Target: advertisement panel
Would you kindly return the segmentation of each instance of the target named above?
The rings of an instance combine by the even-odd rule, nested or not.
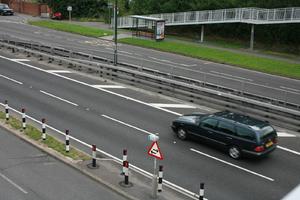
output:
[[[165,22],[163,21],[159,21],[157,22],[156,23],[156,35],[155,39],[158,40],[163,40],[165,37],[164,30],[165,32]]]

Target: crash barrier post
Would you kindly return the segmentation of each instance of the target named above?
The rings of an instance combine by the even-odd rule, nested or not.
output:
[[[123,152],[123,162],[122,173],[124,176],[125,170],[125,164],[127,160],[127,149],[124,149]]]
[[[5,113],[6,121],[10,120],[9,119],[9,109],[8,102],[9,101],[5,100]]]
[[[66,152],[68,153],[70,151],[69,140],[69,130],[66,130],[65,133],[65,141],[66,139],[65,144],[66,145],[65,148]]]
[[[92,167],[96,168],[97,167],[96,160],[96,145],[92,145]]]
[[[163,176],[163,166],[161,165],[159,166],[158,179],[158,192],[162,192],[162,188]]]
[[[22,126],[25,131],[26,128],[26,117],[25,108],[22,108]]]
[[[42,120],[42,139],[45,140],[46,140],[46,120],[44,117]]]
[[[124,176],[125,180],[124,181],[125,185],[129,185],[129,162],[127,161],[125,161]]]
[[[199,200],[204,200],[204,183],[200,183],[199,197]]]

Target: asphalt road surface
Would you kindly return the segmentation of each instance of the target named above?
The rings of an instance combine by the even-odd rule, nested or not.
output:
[[[117,157],[121,158],[122,149],[127,148],[130,163],[152,173],[153,160],[146,155],[150,142],[146,140],[149,133],[159,133],[160,138],[159,144],[165,159],[159,163],[164,165],[166,179],[193,192],[198,192],[199,182],[206,182],[206,198],[213,199],[251,200],[256,199],[280,199],[300,182],[300,138],[296,135],[290,135],[279,139],[280,148],[264,159],[244,159],[237,161],[230,159],[225,153],[206,144],[187,141],[180,141],[175,137],[170,128],[171,121],[181,113],[186,113],[196,110],[203,112],[210,112],[211,110],[205,107],[195,108],[191,105],[159,98],[155,95],[147,95],[138,91],[134,91],[129,88],[108,85],[104,86],[102,81],[84,77],[70,71],[51,71],[50,67],[26,61],[20,62],[11,58],[0,56],[0,85],[1,103],[7,98],[10,106],[19,110],[24,107],[28,110],[27,114],[37,119],[46,118],[50,125],[60,130],[70,129],[70,134],[78,139],[90,144],[95,144],[101,149]]]
[[[60,199],[67,200],[81,200],[85,199],[98,200],[126,200],[123,197],[110,190],[73,169],[30,145],[0,127],[0,200],[56,200]]]
[[[290,102],[300,105],[300,81],[292,79],[271,75],[221,64],[211,62],[153,50],[123,44],[119,44],[118,56],[119,61],[133,64],[158,70],[160,71],[183,76],[198,80],[207,82],[259,95]],[[89,53],[94,55],[113,59],[113,43],[109,41],[81,36],[32,26],[23,23],[19,23],[15,17],[10,16],[8,17],[2,17],[0,21],[0,37],[3,35],[20,38],[29,41],[38,42],[49,45],[62,47],[79,52]]]

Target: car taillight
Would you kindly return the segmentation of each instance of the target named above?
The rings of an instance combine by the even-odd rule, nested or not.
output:
[[[272,141],[274,144],[277,144],[278,142],[277,138],[273,138]]]
[[[253,150],[256,152],[261,152],[265,150],[264,146],[258,146]]]

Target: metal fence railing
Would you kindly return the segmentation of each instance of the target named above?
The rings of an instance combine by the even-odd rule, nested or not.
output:
[[[195,11],[172,13],[167,13],[147,15],[147,16],[152,17],[158,18],[166,20],[166,26],[182,25],[199,24],[225,23],[239,23],[262,24],[266,24],[289,23],[300,23],[300,7],[290,7],[286,8],[269,9],[255,8],[239,8],[225,9],[215,10]],[[128,28],[133,27],[133,19],[129,16],[124,17],[120,17],[118,20],[118,28]],[[141,27],[146,25],[146,23],[140,20],[139,25]]]

